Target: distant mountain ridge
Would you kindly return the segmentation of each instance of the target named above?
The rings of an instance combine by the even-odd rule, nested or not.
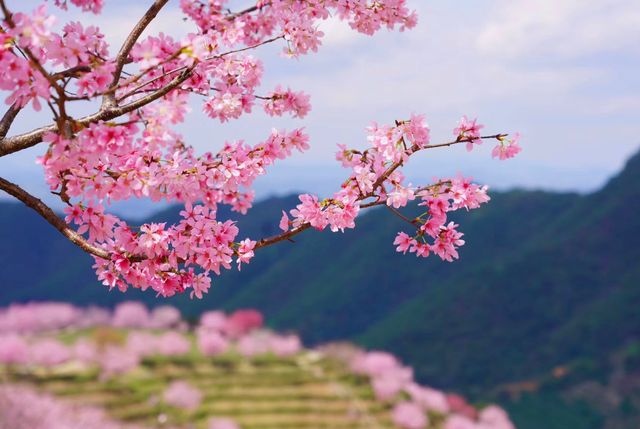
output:
[[[217,305],[229,310],[241,307],[253,307],[261,309],[277,329],[296,329],[309,343],[349,338],[367,346],[393,350],[416,369],[418,377],[440,387],[461,389],[481,395],[500,385],[534,377],[546,378],[554,368],[606,368],[612,355],[640,337],[640,248],[636,241],[640,236],[640,153],[629,160],[624,170],[599,191],[586,195],[523,191],[492,194],[492,201],[481,209],[456,215],[468,243],[461,249],[461,260],[450,264],[431,258],[425,261],[395,253],[392,237],[406,226],[380,208],[359,217],[357,229],[340,234],[311,231],[293,243],[283,243],[264,250],[241,272],[228,272],[213,281],[211,293],[202,301],[190,301],[184,297],[168,300],[190,316]],[[80,304],[94,303],[111,304],[124,299],[140,299],[140,294],[109,293],[96,283],[90,260],[34,214],[16,204],[0,204],[0,285],[0,304],[34,299],[67,300]],[[281,210],[295,206],[295,196],[265,200],[239,220],[242,236],[261,237],[275,233]],[[177,209],[171,208],[152,218],[170,221],[177,217]],[[157,300],[147,293],[142,299],[151,304]]]

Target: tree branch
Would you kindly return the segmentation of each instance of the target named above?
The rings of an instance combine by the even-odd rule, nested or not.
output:
[[[398,210],[390,206],[386,205],[386,208],[399,218],[415,227],[417,227],[417,223],[415,219],[413,220],[410,219],[405,216]]]
[[[183,83],[191,76],[196,64],[189,66],[181,66],[171,71],[171,73],[182,71],[182,73],[165,86],[157,91],[130,103],[124,106],[115,107],[115,104],[104,104],[99,111],[95,113],[74,121],[77,125],[84,126],[88,125],[94,122],[110,120],[130,112],[146,105],[165,95]],[[0,139],[0,157],[34,146],[41,142],[44,134],[58,130],[57,124],[51,124],[16,136]],[[258,47],[265,44],[270,43],[282,38],[284,36],[280,35],[266,40],[254,45],[230,51],[220,54],[214,56],[208,59],[221,58],[231,54],[241,52]]]
[[[0,142],[4,138],[10,129],[13,122],[20,111],[22,107],[18,107],[18,103],[14,103],[5,113],[0,121]]]
[[[458,144],[465,143],[480,139],[484,140],[487,139],[497,139],[501,138],[506,137],[506,134],[495,134],[497,135],[483,136],[476,138],[468,138],[458,139],[454,141],[433,145],[428,145],[421,148],[414,145],[414,153],[424,150],[436,148],[447,147]],[[403,165],[403,161],[402,160],[395,163],[385,171],[385,173],[379,177],[373,185],[374,192],[378,187],[382,185],[396,169]],[[368,196],[374,196],[372,194]]]
[[[183,83],[190,77],[194,67],[192,66],[184,71],[165,86],[157,91],[123,106],[115,107],[107,107],[93,114],[74,121],[77,125],[86,126],[92,123],[100,121],[107,121],[131,112],[152,102],[162,97]],[[56,132],[58,128],[56,124],[51,124],[23,134],[0,140],[0,157],[34,146],[41,142],[44,135],[49,132]]]
[[[264,247],[286,240],[290,240],[294,236],[310,228],[312,226],[308,223],[304,223],[304,224],[283,233],[271,237],[265,238],[256,243],[255,249],[258,249]]]
[[[291,238],[310,228],[310,223],[305,223],[297,227],[283,233],[263,239],[257,242],[255,248],[257,249],[286,240],[291,240]],[[390,165],[380,177],[374,183],[373,187],[374,191],[383,184],[396,169],[403,165],[403,161],[399,161]],[[360,203],[360,209],[364,209],[381,205],[386,205],[386,201],[381,201],[379,197],[374,201],[366,203],[361,203],[367,199],[377,196],[373,192],[367,195],[362,195],[356,200]],[[450,146],[462,143],[466,143],[477,139],[471,138],[467,138],[434,145],[428,145],[422,148],[415,149],[412,154],[414,154],[421,150]],[[412,225],[416,226],[416,222],[404,216],[397,210],[391,207],[387,206],[394,214]],[[497,134],[493,135],[480,137],[480,139],[498,139],[506,137],[506,134]],[[448,182],[444,181],[420,189],[426,189],[441,185]]]
[[[11,195],[35,211],[63,235],[73,243],[86,252],[98,257],[105,259],[110,259],[110,253],[105,250],[90,243],[81,235],[67,225],[65,221],[58,217],[55,212],[39,199],[33,196],[15,184],[0,177],[0,189]]]
[[[152,22],[162,8],[167,4],[168,0],[156,0],[154,2],[132,30],[121,47],[115,59],[116,68],[113,74],[113,79],[110,88],[115,88],[119,81],[125,64],[131,50],[148,25]],[[108,106],[114,102],[114,96],[113,92],[110,92],[105,95],[103,103]]]
[[[271,245],[283,241],[287,240],[291,241],[291,238],[310,228],[312,226],[308,223],[304,223],[304,224],[283,233],[259,240],[256,244],[255,249],[257,249]],[[386,204],[386,201],[375,201],[359,205],[361,209],[364,209],[372,207]]]

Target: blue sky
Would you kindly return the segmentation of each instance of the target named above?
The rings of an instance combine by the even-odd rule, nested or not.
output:
[[[521,157],[504,163],[490,159],[490,144],[469,154],[462,148],[430,152],[413,160],[407,171],[413,183],[421,183],[435,176],[465,173],[500,190],[515,187],[587,191],[595,189],[623,166],[624,162],[640,145],[640,2],[632,0],[489,0],[481,2],[472,0],[442,1],[408,0],[421,16],[417,29],[403,33],[382,32],[372,37],[358,35],[339,22],[331,20],[322,26],[327,35],[320,53],[294,60],[279,57],[280,46],[263,49],[256,54],[265,60],[264,93],[278,83],[307,91],[312,97],[313,111],[303,120],[275,119],[260,113],[223,125],[200,114],[201,100],[193,100],[193,113],[181,130],[198,151],[215,150],[226,140],[244,139],[252,144],[264,139],[272,127],[306,126],[312,138],[312,151],[276,165],[257,185],[260,196],[302,190],[326,194],[332,192],[346,174],[332,159],[337,142],[359,147],[365,144],[364,128],[373,120],[386,123],[414,113],[425,113],[433,131],[434,141],[447,140],[460,115],[478,116],[489,132],[520,131],[523,135]],[[98,18],[72,13],[66,16],[101,26],[114,50],[148,2],[106,0],[105,15]],[[20,183],[39,196],[46,196],[39,167],[32,162],[42,148],[0,158],[0,175]],[[150,32],[164,31],[179,36],[190,30],[173,7],[164,11]],[[48,118],[26,112],[16,124],[16,133],[45,122]],[[6,1],[13,9],[30,8],[35,1]]]

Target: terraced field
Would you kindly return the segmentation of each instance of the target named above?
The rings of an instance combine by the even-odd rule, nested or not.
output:
[[[262,316],[254,310],[239,310],[229,315],[214,311],[204,314],[197,326],[190,326],[181,319],[177,310],[159,307],[150,314],[143,305],[131,302],[119,305],[112,314],[101,310],[73,308],[65,304],[50,303],[16,306],[0,312],[0,319],[5,318],[6,333],[0,332],[0,429],[226,429],[515,429],[506,412],[495,406],[475,407],[459,396],[420,385],[415,381],[412,370],[391,354],[381,351],[365,351],[347,343],[325,345],[315,350],[304,348],[297,335],[279,333],[264,329]]]
[[[322,429],[391,428],[390,407],[375,400],[368,379],[348,372],[344,364],[333,358],[311,351],[305,351],[293,357],[279,358],[270,355],[251,358],[231,354],[210,358],[195,354],[177,357],[155,356],[144,359],[139,367],[132,372],[100,382],[98,373],[75,365],[67,365],[48,370],[40,369],[28,372],[5,372],[4,380],[29,384],[60,397],[86,405],[90,404],[102,407],[113,417],[119,420],[149,426],[189,425],[195,428],[205,428],[207,420],[213,416],[231,418],[244,429]],[[163,404],[162,393],[172,380],[183,380],[197,388],[205,395],[202,403],[193,413]]]

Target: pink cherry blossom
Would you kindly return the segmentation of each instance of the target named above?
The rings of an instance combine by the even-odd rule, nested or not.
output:
[[[60,371],[59,365],[67,365],[66,371],[79,365],[100,370],[99,381],[105,381],[132,372],[147,372],[141,360],[153,356],[175,356],[193,353],[188,329],[173,307],[159,306],[150,313],[142,303],[129,302],[119,305],[114,315],[124,324],[137,326],[129,329],[125,344],[105,343],[92,335],[81,336],[74,344],[64,345],[57,340],[60,327],[72,333],[81,332],[90,327],[111,325],[110,312],[93,307],[85,309],[57,303],[20,304],[0,309],[0,361],[0,366],[10,366],[21,373],[43,370],[42,366]],[[200,356],[214,357],[233,349],[244,360],[267,354],[285,358],[303,353],[299,357],[330,357],[344,362],[347,368],[370,383],[374,397],[395,426],[408,429],[429,427],[431,417],[445,429],[514,429],[514,425],[501,407],[490,405],[478,410],[460,396],[443,392],[417,383],[411,368],[404,366],[396,356],[382,351],[365,352],[352,345],[339,344],[319,347],[310,354],[303,348],[299,337],[292,334],[283,335],[259,328],[263,325],[263,316],[255,310],[244,309],[227,316],[222,311],[211,311],[204,313],[198,326],[193,329]],[[202,402],[203,394],[194,386],[181,380],[174,380],[167,385],[160,398],[166,406],[181,408],[190,415],[196,411]],[[0,388],[0,422],[16,420],[16,413],[6,411],[6,401]],[[41,406],[39,399],[16,391],[16,401],[11,403],[13,407],[21,406],[18,402],[30,398],[36,407]],[[233,422],[222,419],[211,419],[210,426],[220,428],[235,427]],[[23,412],[20,422],[25,424],[33,414]],[[16,334],[5,329],[14,327],[21,329]],[[94,426],[101,428],[113,429],[111,426]],[[67,426],[72,420],[61,420]],[[14,424],[9,427],[22,427]]]
[[[269,348],[272,353],[277,356],[282,357],[292,356],[300,352],[302,347],[301,341],[299,337],[295,335],[288,335],[284,336],[278,335],[272,335],[269,339]]]
[[[54,4],[66,10],[67,8],[67,1],[69,1],[74,5],[78,7],[83,11],[89,11],[95,13],[100,13],[103,6],[103,0],[54,0]]]
[[[357,373],[366,374],[373,377],[380,376],[399,367],[399,363],[395,356],[385,352],[375,351],[365,353],[363,354],[359,354],[355,356],[351,364],[352,369]]]
[[[72,356],[71,351],[62,343],[54,339],[45,338],[37,341],[30,346],[29,355],[30,362],[37,366],[52,367],[68,361]]]
[[[149,317],[150,317],[148,309],[142,304],[137,302],[129,301],[117,305],[114,312],[112,323],[114,327],[133,328],[146,328],[149,324]]]
[[[449,412],[449,404],[446,396],[444,393],[434,389],[413,383],[410,383],[405,389],[410,396],[413,402],[420,405],[424,409],[428,411],[433,411],[444,414]]]
[[[200,327],[207,330],[212,330],[220,332],[224,331],[227,323],[227,316],[221,311],[209,311],[202,313],[200,319]]]
[[[167,356],[172,356],[183,355],[189,352],[191,348],[191,343],[187,338],[180,333],[169,331],[159,336],[157,340],[157,348],[160,354]]]
[[[207,428],[210,429],[240,429],[240,426],[232,420],[227,418],[216,418],[214,417],[209,420]]]
[[[397,246],[396,249],[399,252],[405,253],[412,248],[416,248],[414,247],[417,246],[417,241],[405,233],[403,232],[399,232],[393,244]]]
[[[405,429],[422,429],[427,427],[428,423],[428,418],[424,411],[417,404],[410,402],[400,402],[393,408],[392,415],[393,422],[398,426]]]
[[[239,243],[237,251],[237,260],[239,271],[242,263],[248,264],[251,259],[253,258],[254,254],[253,250],[257,242],[249,239],[245,239]]]
[[[517,132],[513,138],[508,140],[500,139],[498,143],[492,151],[492,158],[498,158],[501,160],[505,160],[514,157],[521,152],[521,148],[518,143],[519,143],[520,136]]]
[[[175,307],[167,305],[163,305],[155,308],[151,311],[149,323],[149,328],[160,329],[176,328],[180,326],[182,321],[180,311]]]
[[[216,356],[225,353],[230,347],[229,341],[218,331],[201,328],[197,332],[197,343],[199,351],[206,356]]]
[[[198,408],[202,401],[203,396],[201,392],[196,388],[184,381],[178,380],[170,383],[163,393],[163,400],[168,404],[174,407],[181,408],[187,410],[192,411]]]
[[[102,379],[108,379],[115,376],[128,373],[138,367],[141,356],[137,353],[125,347],[109,346],[98,355],[98,365],[100,366]]]
[[[284,211],[282,211],[282,216],[279,224],[279,228],[283,231],[285,231],[285,232],[289,230],[290,221],[288,216],[286,212]]]
[[[272,116],[281,116],[286,112],[290,112],[294,117],[303,118],[311,110],[310,97],[303,93],[299,92],[297,93],[290,90],[283,91],[281,87],[277,87],[274,92],[268,95],[264,105],[264,108],[267,113]]]
[[[465,416],[473,420],[477,418],[478,414],[477,410],[466,401],[466,399],[459,395],[455,394],[448,394],[447,399],[451,411],[456,412]]]
[[[29,348],[25,340],[21,337],[15,334],[0,334],[0,364],[8,365],[15,364],[23,364],[28,360]]]
[[[478,145],[482,144],[481,133],[481,129],[484,128],[484,125],[478,124],[477,119],[470,120],[467,116],[463,116],[458,125],[453,131],[453,135],[459,140],[467,140],[466,147],[467,151],[471,151],[474,144]]]
[[[39,392],[24,386],[3,383],[0,387],[0,427],[15,429],[32,429],[36,428],[57,429],[83,429],[87,428],[104,429],[143,429],[134,426],[111,420],[103,410],[71,404],[67,401]]]
[[[147,357],[159,353],[159,338],[151,333],[142,331],[132,331],[127,335],[126,346],[126,350],[132,354],[141,357]]]
[[[387,199],[387,205],[397,208],[405,207],[408,203],[410,201],[414,200],[415,198],[414,192],[409,185],[409,187],[397,186],[393,191],[388,194]]]
[[[242,309],[234,312],[227,318],[224,330],[225,334],[231,338],[238,338],[243,335],[263,326],[264,322],[264,319],[261,313],[252,309]]]
[[[444,423],[444,429],[478,429],[478,428],[475,422],[467,417],[460,415],[454,414],[449,416],[448,416]]]
[[[450,221],[446,226],[442,226],[434,244],[430,245],[430,249],[444,260],[451,261],[454,259],[458,259],[459,255],[458,256],[457,248],[465,243],[461,238],[464,235],[456,230],[458,225]]]
[[[236,345],[237,352],[243,356],[249,358],[268,353],[270,349],[270,335],[263,332],[254,331],[252,333],[242,336],[238,341]]]
[[[413,381],[413,371],[409,368],[397,366],[397,367],[387,369],[382,372],[372,377],[372,385],[375,395],[379,400],[386,401],[394,398],[408,386]]]
[[[515,429],[514,425],[509,418],[507,413],[501,408],[495,405],[490,405],[481,410],[478,418],[479,422],[478,429]]]
[[[76,360],[86,365],[90,365],[94,363],[98,358],[98,354],[99,352],[94,342],[84,339],[79,339],[73,346],[73,355]]]

